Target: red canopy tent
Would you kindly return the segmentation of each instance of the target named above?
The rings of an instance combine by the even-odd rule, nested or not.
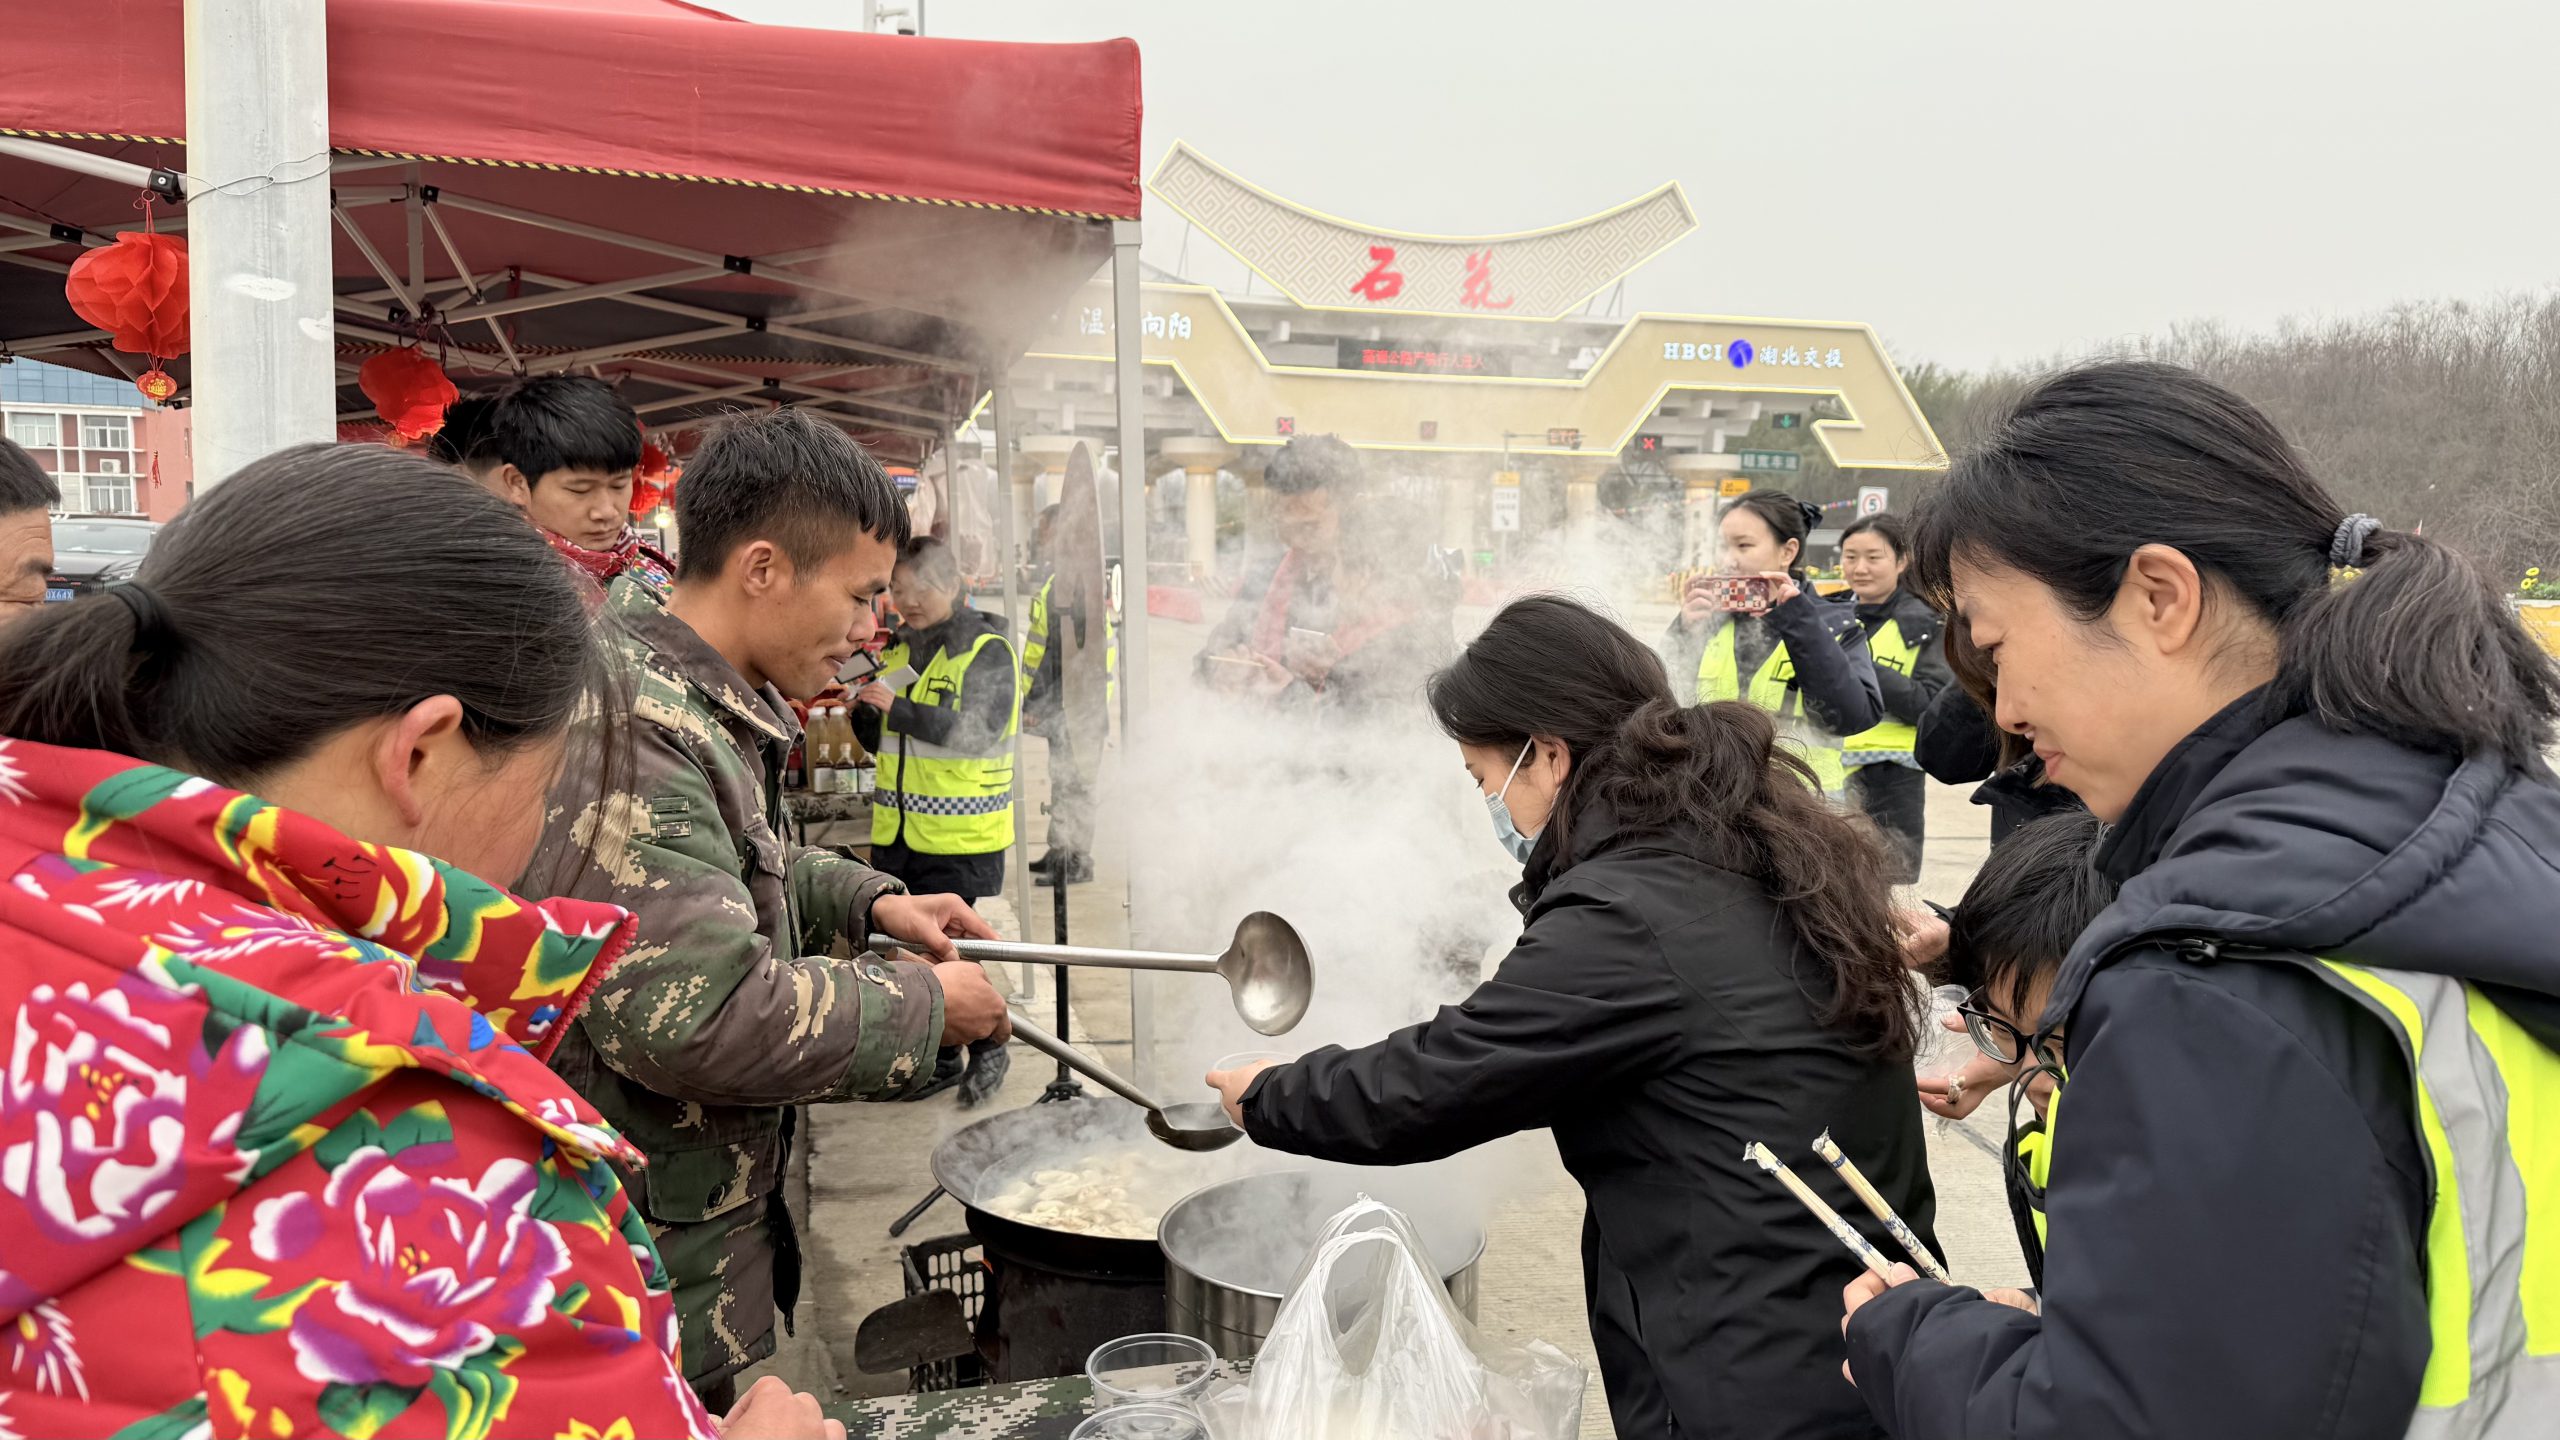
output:
[[[679,427],[747,397],[808,404],[893,454],[920,455],[982,394],[1039,324],[1111,258],[1112,221],[1137,217],[1140,98],[1135,44],[997,44],[753,26],[677,0],[331,0],[327,34],[342,413],[371,415],[352,380],[361,362],[384,347],[422,340],[467,390],[525,372],[591,368],[618,380],[654,426]],[[22,142],[61,146],[181,174],[183,184],[291,182],[311,170],[258,178],[185,176],[181,0],[0,0],[0,138],[0,194],[0,351],[129,375],[136,367],[70,312],[60,279],[77,252],[139,225],[137,184],[64,170]],[[157,227],[183,230],[183,210],[161,208]]]

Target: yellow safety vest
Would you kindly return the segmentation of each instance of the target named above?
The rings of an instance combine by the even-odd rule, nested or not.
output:
[[[1795,672],[1783,638],[1775,644],[1745,693],[1739,677],[1737,626],[1728,623],[1705,644],[1696,678],[1697,703],[1743,699],[1775,716],[1782,736],[1810,765],[1825,794],[1836,797],[1845,790],[1846,771],[1840,740],[1824,731],[1803,713],[1803,696],[1790,684]]]
[[[1849,768],[1911,757],[1916,746],[1916,725],[1888,718],[1871,729],[1841,741],[1845,763]],[[1867,638],[1873,663],[1878,670],[1889,670],[1906,677],[1911,675],[1923,651],[1907,643],[1897,619],[1888,620]]]
[[[988,855],[1008,849],[1015,841],[1012,740],[1021,716],[1021,686],[1016,684],[1005,729],[982,750],[953,749],[888,729],[886,719],[872,807],[872,845],[900,844],[920,853],[943,855]],[[883,653],[892,685],[900,668],[909,668],[912,677],[898,688],[915,705],[958,709],[970,663],[990,644],[1010,654],[1010,646],[999,632],[979,636],[964,653],[937,651],[919,672],[902,644]]]
[[[1026,692],[1044,659],[1050,638],[1050,620],[1049,599],[1055,582],[1053,576],[1045,581],[1033,598],[1028,614],[1022,653],[1020,659],[1020,683]],[[1106,620],[1106,702],[1116,697],[1117,629]]]
[[[2384,1021],[2398,1039],[2414,1080],[2416,1114],[2432,1177],[2425,1260],[2432,1346],[2415,1413],[2405,1433],[2412,1440],[2519,1440],[2548,1436],[2560,1405],[2560,1055],[2534,1038],[2476,987],[2448,976],[2369,968],[2323,958],[2311,969]],[[2039,1200],[2058,1137],[2060,1086],[2048,1106],[2044,1146],[2028,1157]],[[2045,1219],[2038,1203],[2035,1220],[2041,1235]]]

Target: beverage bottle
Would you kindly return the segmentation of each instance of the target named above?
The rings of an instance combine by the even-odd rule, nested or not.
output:
[[[812,794],[832,794],[838,791],[839,785],[829,707],[821,706],[812,710],[808,736],[811,752],[809,776],[810,787]]]

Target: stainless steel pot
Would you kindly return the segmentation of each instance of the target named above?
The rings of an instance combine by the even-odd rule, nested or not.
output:
[[[1422,1237],[1433,1265],[1458,1309],[1472,1321],[1477,1311],[1477,1268],[1486,1244],[1479,1226],[1433,1215],[1427,1195],[1416,1194],[1413,1204],[1399,1203],[1397,1178],[1385,1173],[1357,1174],[1293,1170],[1250,1175],[1205,1187],[1173,1205],[1161,1220],[1158,1239],[1165,1259],[1166,1329],[1208,1342],[1223,1359],[1243,1359],[1257,1354],[1278,1313],[1286,1289],[1328,1220],[1365,1193],[1404,1210]]]

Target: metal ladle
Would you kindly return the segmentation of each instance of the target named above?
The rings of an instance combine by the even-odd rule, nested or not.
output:
[[[1069,1066],[1147,1112],[1146,1123],[1151,1134],[1165,1144],[1185,1151],[1202,1152],[1224,1148],[1243,1138],[1243,1132],[1228,1122],[1222,1105],[1214,1102],[1195,1102],[1164,1106],[1099,1063],[1016,1013],[1012,1022],[1013,1036],[1063,1064]]]
[[[1216,955],[1112,949],[964,939],[953,942],[960,956],[981,962],[1036,963],[1216,974],[1229,983],[1236,1012],[1253,1030],[1265,1035],[1284,1035],[1304,1017],[1312,996],[1312,974],[1307,947],[1292,926],[1276,914],[1254,911],[1240,922],[1226,951]],[[896,949],[923,952],[923,945],[874,933],[868,942],[877,951]]]

